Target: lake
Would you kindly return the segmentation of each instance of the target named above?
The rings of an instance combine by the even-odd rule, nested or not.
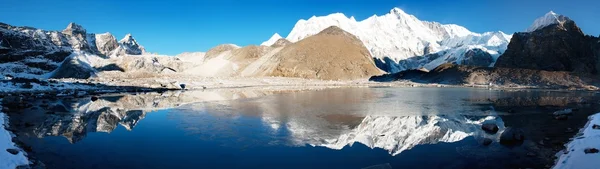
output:
[[[553,165],[555,155],[562,147],[587,121],[587,116],[600,111],[598,104],[599,96],[595,92],[551,91],[532,90],[512,91],[462,88],[339,88],[312,90],[253,88],[103,95],[93,102],[90,97],[35,100],[31,108],[6,112],[10,118],[10,128],[17,135],[16,140],[28,153],[38,166],[60,169],[79,168],[261,168],[346,168],[350,169],[409,168],[544,168]],[[502,132],[508,127],[523,130],[526,140],[516,145],[500,144],[498,140]],[[570,107],[577,111],[566,119],[556,120],[552,112]],[[500,128],[497,134],[486,133],[480,126],[485,123],[494,123]],[[487,146],[481,143],[487,138],[494,142]]]

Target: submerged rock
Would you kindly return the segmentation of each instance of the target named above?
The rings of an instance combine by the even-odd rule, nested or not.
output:
[[[566,115],[560,115],[553,117],[557,120],[567,120],[568,118],[568,116]]]
[[[501,134],[500,139],[500,143],[504,145],[514,145],[521,144],[525,139],[524,131],[520,129],[516,128],[509,127]]]
[[[573,110],[571,109],[563,109],[565,110],[561,110],[553,112],[553,115],[557,115],[555,116],[562,115],[568,115],[572,114]]]
[[[586,148],[584,151],[585,154],[590,154],[599,153],[599,150],[595,148]]]
[[[499,129],[497,125],[492,123],[485,123],[487,124],[483,124],[481,127],[485,132],[491,134],[495,134],[497,133]]]
[[[375,165],[362,168],[363,169],[392,169],[392,166],[388,163],[384,163],[386,164],[379,164]]]
[[[483,142],[481,143],[485,146],[486,146],[490,145],[493,141],[492,139],[488,138],[484,138]]]
[[[16,155],[19,153],[19,150],[15,149],[7,149],[5,150],[11,154]]]

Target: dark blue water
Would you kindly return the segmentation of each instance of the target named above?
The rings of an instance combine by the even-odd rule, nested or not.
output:
[[[541,154],[546,150],[534,143],[548,135],[528,124],[552,119],[545,116],[549,111],[574,105],[597,97],[592,93],[544,92],[540,91],[510,92],[468,89],[378,88],[348,88],[313,91],[291,92],[247,91],[189,92],[173,94],[143,94],[101,97],[100,101],[92,102],[85,98],[48,101],[50,107],[61,105],[69,111],[48,113],[44,108],[11,113],[11,125],[17,129],[18,139],[31,150],[30,156],[44,163],[47,168],[278,168],[490,168],[535,167],[547,165],[547,158]],[[500,145],[497,141],[499,134],[487,134],[479,129],[482,121],[497,123],[501,129],[516,126],[527,129],[529,140],[519,147]],[[218,93],[221,97],[240,96],[242,92],[246,96],[233,100],[204,98]],[[489,147],[481,144],[483,138],[490,138],[495,141]],[[518,109],[521,114],[508,114],[503,110]],[[580,120],[573,119],[570,123],[585,123],[583,112]],[[536,157],[527,156],[528,152],[536,152]]]

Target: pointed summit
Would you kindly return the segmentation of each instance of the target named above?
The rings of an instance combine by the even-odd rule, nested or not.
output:
[[[408,14],[405,12],[401,9],[397,7],[395,7],[389,11],[391,12],[389,13],[394,14]]]
[[[128,33],[124,38],[119,41],[120,46],[124,48],[126,54],[137,55],[139,55],[145,53],[145,50],[143,46],[139,45],[137,41],[134,39],[132,35]]]
[[[86,30],[80,25],[77,24],[73,22],[71,22],[62,32],[65,34],[73,36],[74,35],[82,34],[82,35],[86,34]]]
[[[563,25],[566,21],[570,21],[571,20],[567,17],[563,15],[556,14],[555,12],[551,11],[550,11],[543,16],[535,20],[533,24],[525,31],[530,32],[531,32],[541,29],[550,25],[558,24]]]
[[[270,39],[262,43],[261,46],[270,46],[272,45],[280,39],[284,38],[282,37],[277,33],[275,33]]]
[[[126,34],[124,38],[119,41],[121,43],[134,43],[138,44],[137,43],[133,37],[129,32],[128,34]]]

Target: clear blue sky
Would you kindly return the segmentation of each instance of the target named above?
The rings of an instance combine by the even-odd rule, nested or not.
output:
[[[188,51],[205,51],[218,44],[231,43],[241,45],[260,44],[276,32],[285,37],[299,19],[307,19],[314,15],[320,16],[340,11],[348,16],[355,16],[359,21],[375,14],[382,15],[394,7],[398,7],[422,20],[450,23],[461,25],[475,32],[495,31],[499,30],[509,33],[525,30],[534,20],[551,10],[574,19],[586,34],[598,36],[600,32],[600,0],[428,0],[409,1],[403,0],[159,0],[105,0],[101,1],[89,0],[0,0],[0,22],[21,26],[30,26],[48,30],[63,30],[70,21],[83,25],[90,33],[112,32],[120,40],[126,33],[130,33],[149,51],[172,55]]]

